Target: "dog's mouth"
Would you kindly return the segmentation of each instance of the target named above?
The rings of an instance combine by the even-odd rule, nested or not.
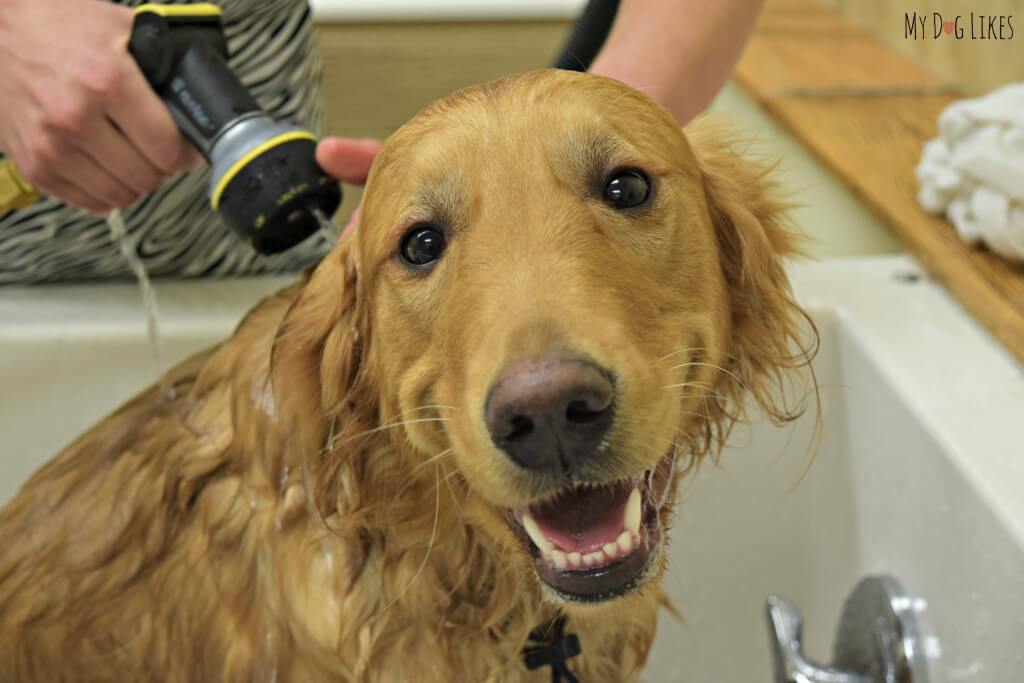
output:
[[[658,555],[662,539],[661,512],[668,503],[676,452],[674,446],[655,467],[636,476],[598,485],[584,484],[567,486],[551,499],[519,509],[505,511],[506,519],[533,558],[535,571],[543,583],[565,600],[600,602],[624,595],[643,584]]]

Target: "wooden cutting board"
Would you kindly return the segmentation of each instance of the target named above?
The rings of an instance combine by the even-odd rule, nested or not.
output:
[[[1024,264],[1012,264],[983,248],[970,247],[961,241],[948,221],[925,212],[916,201],[917,184],[914,173],[924,143],[936,135],[937,117],[948,104],[962,96],[954,84],[946,82],[843,17],[811,0],[767,0],[761,19],[737,69],[737,79],[743,88],[815,153],[863,201],[934,277],[941,281],[978,320],[1024,363]]]

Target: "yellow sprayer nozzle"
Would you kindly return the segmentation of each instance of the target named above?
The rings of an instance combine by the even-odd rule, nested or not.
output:
[[[26,207],[39,200],[42,196],[19,172],[10,159],[2,159],[0,163],[0,213]]]

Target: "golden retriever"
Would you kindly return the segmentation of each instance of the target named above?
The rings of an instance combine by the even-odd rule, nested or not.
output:
[[[0,515],[0,672],[3,681],[549,681],[551,668],[527,669],[523,649],[548,643],[558,617],[582,649],[565,664],[581,682],[636,680],[653,640],[674,490],[683,466],[717,450],[749,397],[776,421],[790,418],[774,391],[785,372],[808,361],[809,349],[793,354],[805,330],[780,260],[795,249],[768,173],[699,129],[684,137],[673,117],[650,99],[615,80],[547,69],[470,88],[430,105],[390,138],[371,172],[360,224],[302,281],[257,305],[223,344],[183,363],[168,374],[178,397],[166,402],[151,388],[86,433],[34,476]]]

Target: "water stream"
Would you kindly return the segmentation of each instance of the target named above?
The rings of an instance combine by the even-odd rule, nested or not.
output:
[[[159,313],[156,295],[144,265],[137,252],[137,242],[128,234],[121,211],[115,210],[108,215],[107,221],[112,238],[119,246],[122,255],[138,281],[144,310],[148,339],[160,381],[160,393],[163,400],[169,402],[175,398],[174,388],[165,375],[161,355],[161,346],[159,324]],[[339,236],[337,228],[327,216],[316,207],[311,210],[320,225],[319,233],[322,239],[332,246],[337,242]]]
[[[337,228],[334,224],[319,208],[314,207],[310,210],[319,223],[319,234],[323,240],[333,247],[337,242],[339,237],[339,233]]]
[[[117,243],[124,258],[138,281],[145,315],[147,333],[160,384],[160,394],[164,401],[172,401],[175,396],[174,389],[165,375],[161,357],[161,350],[159,324],[159,314],[156,296],[143,263],[137,253],[136,242],[127,232],[123,217],[119,210],[114,210],[108,216],[107,221],[113,240]]]

